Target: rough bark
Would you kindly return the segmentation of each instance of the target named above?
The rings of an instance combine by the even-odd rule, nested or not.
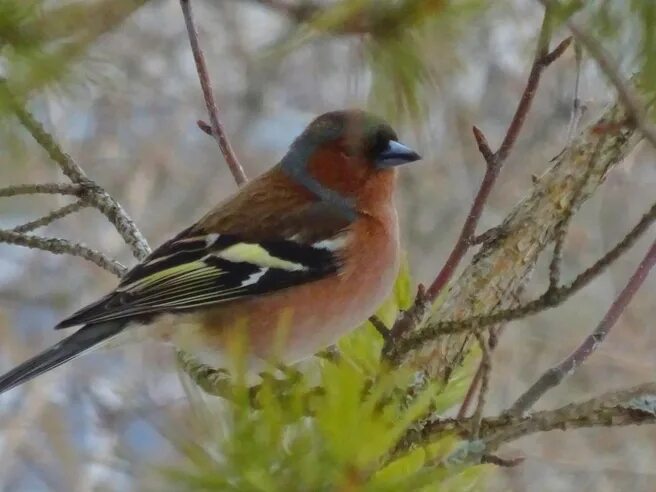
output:
[[[517,204],[508,215],[496,234],[484,244],[471,263],[453,283],[440,305],[433,312],[426,325],[439,320],[465,318],[513,307],[519,292],[530,278],[539,256],[554,238],[555,230],[571,209],[575,210],[593,194],[603,182],[609,171],[625,158],[642,138],[623,107],[617,103],[608,108],[601,117],[582,132],[541,177],[537,178],[528,196]],[[468,333],[442,336],[404,354],[403,362],[423,370],[430,379],[437,377],[446,378],[470,348],[472,339]]]

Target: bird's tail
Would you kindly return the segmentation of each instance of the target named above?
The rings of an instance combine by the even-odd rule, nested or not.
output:
[[[23,363],[0,377],[0,394],[28,381],[79,356],[104,341],[108,340],[122,331],[126,324],[124,320],[113,320],[107,322],[84,326],[76,332],[50,348]]]

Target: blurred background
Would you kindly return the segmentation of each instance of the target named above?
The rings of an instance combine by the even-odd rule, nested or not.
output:
[[[248,176],[255,176],[277,162],[293,139],[313,117],[327,110],[362,106],[388,117],[405,141],[424,155],[423,163],[403,170],[398,197],[404,244],[415,282],[430,282],[453,245],[485,167],[470,132],[474,123],[484,131],[493,147],[501,140],[527,78],[543,8],[534,0],[451,2],[446,9],[428,9],[406,29],[371,39],[298,26],[275,7],[284,1],[196,1],[192,2],[223,122]],[[196,119],[207,118],[180,9],[177,1],[127,2],[132,14],[117,22],[109,2],[24,2],[22,17],[10,17],[21,2],[0,0],[0,66],[5,76],[29,95],[32,110],[88,174],[118,199],[154,247],[200,216],[219,199],[233,193],[236,186],[214,141],[196,128]],[[0,397],[0,491],[116,491],[166,489],[158,469],[183,460],[178,444],[194,430],[194,422],[169,349],[153,344],[92,354]],[[653,490],[656,473],[656,428],[590,429],[530,436],[503,448],[502,455],[527,457],[523,465],[491,474],[489,490]],[[81,259],[0,244],[0,368],[3,372],[61,337],[50,328],[64,316],[114,287],[115,277]],[[649,236],[600,279],[561,308],[509,325],[495,353],[488,414],[497,413],[513,401],[543,370],[568,353],[595,324],[638,261]],[[499,223],[512,206],[529,192],[532,175],[544,172],[567,143],[577,68],[573,49],[546,71],[524,130],[486,209],[479,232]],[[656,154],[643,144],[607,178],[604,186],[576,217],[568,235],[564,277],[572,277],[620,239],[652,203],[656,186]],[[539,408],[550,408],[612,389],[652,380],[656,366],[655,303],[656,278],[649,279],[605,344],[574,377],[544,398]],[[644,13],[619,0],[591,2],[590,10],[582,14],[628,74],[639,67],[646,35]],[[64,181],[58,169],[13,118],[3,115],[0,124],[0,185]],[[79,240],[132,266],[134,262],[125,244],[97,211],[86,209],[41,230],[40,234]],[[0,228],[10,228],[72,201],[64,196],[30,196],[0,199]],[[581,64],[579,96],[585,108],[582,125],[599,113],[614,94],[590,60]],[[79,51],[69,58],[48,57],[44,44],[62,46],[78,35]],[[29,72],[31,56],[43,56],[54,75]],[[539,265],[526,297],[543,290],[546,265]],[[48,14],[68,6],[76,7],[58,17]],[[564,38],[567,32],[555,30],[554,43]],[[11,29],[25,20],[32,29]]]

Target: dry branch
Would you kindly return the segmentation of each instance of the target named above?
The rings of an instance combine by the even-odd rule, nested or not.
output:
[[[8,197],[33,194],[55,194],[79,196],[84,188],[79,185],[63,183],[49,183],[45,184],[29,184],[13,185],[0,189],[0,197]]]
[[[425,341],[443,336],[478,330],[498,323],[507,322],[527,317],[560,305],[579,291],[607,269],[610,265],[635,244],[656,220],[656,202],[626,236],[615,245],[612,249],[593,264],[577,276],[569,284],[561,286],[550,286],[544,294],[533,300],[512,308],[497,310],[489,314],[480,315],[456,320],[444,320],[431,322],[429,326],[416,333],[411,334],[396,343],[390,356],[391,361],[396,361],[409,351],[421,347]]]
[[[393,358],[394,347],[398,340],[421,324],[428,310],[428,305],[435,301],[451,280],[461,262],[471,247],[477,244],[486,233],[481,236],[476,236],[476,230],[488,199],[496,183],[498,177],[522,129],[536,93],[544,70],[561,56],[571,43],[571,38],[566,39],[557,45],[555,49],[549,51],[551,35],[551,12],[546,8],[544,15],[532,64],[524,89],[500,146],[493,152],[483,132],[474,125],[473,134],[486,166],[483,178],[464,222],[458,238],[440,271],[426,291],[418,295],[414,303],[397,321],[393,327],[383,349],[384,358]]]
[[[76,243],[63,239],[57,238],[43,237],[20,233],[14,231],[0,230],[0,242],[36,249],[44,250],[54,254],[66,254],[83,258],[112,273],[120,277],[126,273],[127,268],[99,251],[91,249],[80,243]]]
[[[636,425],[656,423],[656,383],[648,383],[631,388],[608,393],[581,403],[573,403],[557,409],[537,412],[524,417],[507,419],[503,417],[496,419],[490,419],[483,423],[487,444],[487,451],[492,452],[504,443],[515,440],[530,434],[555,430],[564,430],[582,428]]]
[[[132,220],[117,201],[95,182],[88,178],[82,169],[59,145],[50,133],[45,130],[42,124],[37,121],[30,112],[11,95],[4,85],[3,90],[6,95],[13,113],[41,147],[46,151],[52,161],[58,164],[64,174],[75,184],[84,188],[80,197],[103,213],[121,235],[126,243],[131,249],[135,257],[140,260],[144,258],[151,252],[147,242]]]
[[[654,242],[623,290],[619,294],[604,317],[598,325],[569,356],[560,363],[546,371],[527,391],[522,394],[506,413],[519,416],[528,410],[550,389],[561,383],[564,378],[574,373],[600,345],[604,340],[646,278],[656,262],[656,242]]]
[[[506,415],[481,419],[479,438],[485,442],[486,454],[495,452],[501,445],[531,434],[556,430],[649,424],[656,424],[656,383],[647,383],[630,388],[610,392],[579,403],[572,403],[556,409],[540,411],[521,417]],[[468,440],[472,419],[443,418],[432,414],[412,428],[397,444],[394,456],[397,456],[416,446],[442,437],[447,433],[455,433]]]
[[[617,103],[609,107],[600,118],[581,133],[545,174],[536,180],[529,196],[516,205],[499,228],[500,233],[484,244],[471,263],[452,286],[441,305],[436,308],[423,333],[432,333],[419,343],[407,345],[399,356],[401,361],[421,369],[430,378],[447,376],[460,358],[465,335],[437,336],[445,332],[439,328],[441,320],[464,319],[512,308],[518,290],[528,281],[539,256],[553,239],[557,227],[566,215],[574,211],[593,194],[612,168],[620,162],[635,146],[641,138],[624,106]],[[490,324],[506,320],[502,318],[490,320]]]
[[[221,121],[218,115],[218,108],[214,99],[213,92],[203,53],[198,38],[198,34],[194,24],[191,4],[191,0],[180,0],[180,2],[191,47],[204,99],[210,120],[211,134],[216,140],[228,166],[237,184],[242,186],[247,180],[246,175],[233,150]]]
[[[38,219],[28,222],[13,228],[12,231],[19,233],[26,233],[47,225],[55,221],[78,211],[83,208],[89,206],[83,201],[81,200],[59,208]]]

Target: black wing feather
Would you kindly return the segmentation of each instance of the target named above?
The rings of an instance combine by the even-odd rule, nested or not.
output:
[[[147,320],[161,313],[189,311],[210,305],[255,295],[260,295],[319,279],[338,271],[340,265],[339,254],[327,248],[284,239],[279,239],[255,243],[241,241],[237,235],[199,235],[187,230],[161,246],[124,276],[117,289],[98,301],[82,309],[58,324],[57,329],[83,324],[104,322],[119,319]],[[229,247],[244,244],[261,246],[271,257],[303,266],[296,270],[276,267],[250,261],[234,261],[218,256]]]

